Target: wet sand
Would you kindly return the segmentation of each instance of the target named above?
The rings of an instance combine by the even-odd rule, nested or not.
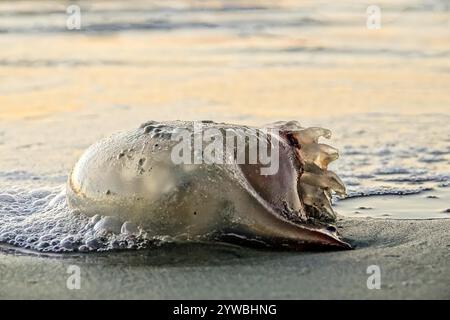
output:
[[[222,246],[199,245],[181,246],[168,245],[155,250],[75,256],[40,257],[18,254],[0,254],[0,298],[51,299],[75,298],[80,299],[139,299],[367,299],[450,299],[450,220],[394,221],[365,219],[340,221],[344,236],[356,246],[356,250],[333,252],[278,252]],[[67,266],[75,264],[81,268],[81,288],[77,290],[67,290]],[[367,280],[370,275],[366,273],[368,265],[378,265],[381,270],[381,289],[367,289]]]

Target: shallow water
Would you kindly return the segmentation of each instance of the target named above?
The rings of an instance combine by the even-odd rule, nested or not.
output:
[[[337,133],[336,141],[341,151],[341,161],[335,162],[335,171],[338,172],[347,186],[347,197],[337,202],[336,210],[343,216],[407,219],[449,218],[448,208],[450,201],[450,168],[449,156],[450,146],[448,138],[450,134],[447,124],[450,118],[444,115],[423,115],[419,117],[407,117],[376,114],[363,117],[353,117],[352,129],[343,129]]]
[[[0,242],[43,251],[93,251],[126,248],[133,249],[148,245],[138,231],[136,235],[120,234],[121,224],[70,214],[64,196],[64,187],[69,171],[82,152],[92,143],[114,131],[134,128],[146,120],[203,119],[255,125],[280,120],[296,119],[304,126],[321,126],[333,130],[331,143],[341,151],[341,158],[331,165],[347,185],[348,199],[334,199],[338,213],[350,217],[393,219],[430,219],[449,218],[450,142],[450,48],[448,3],[444,1],[420,1],[380,2],[383,13],[383,28],[377,31],[367,29],[365,25],[367,3],[348,1],[333,5],[314,1],[237,1],[230,4],[220,1],[127,2],[126,8],[114,1],[80,2],[85,13],[82,30],[67,32],[65,28],[65,2],[41,1],[21,2],[1,1],[0,6],[0,183]],[[102,228],[117,230],[117,235],[103,236]]]
[[[437,187],[429,190],[410,195],[394,195],[371,196],[360,198],[350,198],[336,203],[335,208],[339,214],[345,217],[363,218],[398,219],[404,220],[407,219],[446,219],[450,218],[450,207],[449,203],[450,195],[450,191],[448,187],[444,188]]]

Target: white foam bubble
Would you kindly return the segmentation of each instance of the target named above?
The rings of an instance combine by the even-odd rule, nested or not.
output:
[[[142,234],[137,227],[129,223],[120,221],[116,218],[96,216],[88,217],[79,212],[72,211],[67,205],[64,186],[55,188],[23,189],[15,189],[0,193],[0,243],[12,245],[21,248],[46,252],[89,252],[113,250],[143,248],[148,243],[148,239]]]

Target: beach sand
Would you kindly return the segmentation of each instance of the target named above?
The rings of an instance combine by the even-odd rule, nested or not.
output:
[[[360,219],[339,222],[343,235],[357,248],[349,251],[321,252],[282,252],[247,249],[227,246],[195,245],[178,246],[168,245],[158,249],[139,252],[132,252],[44,257],[9,253],[0,255],[0,298],[51,299],[77,298],[82,299],[289,299],[450,299],[450,221],[423,220],[419,221]],[[78,265],[81,271],[81,289],[67,290],[66,283],[68,276],[67,269],[69,265]],[[366,269],[371,265],[378,265],[381,271],[381,289],[368,289],[367,282],[369,275]]]

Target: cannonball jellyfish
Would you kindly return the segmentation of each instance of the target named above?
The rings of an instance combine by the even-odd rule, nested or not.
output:
[[[129,230],[138,226],[150,237],[167,237],[179,241],[213,241],[296,249],[323,248],[347,249],[352,247],[342,240],[333,224],[337,216],[331,206],[331,193],[345,194],[345,186],[336,174],[327,169],[329,163],[338,158],[337,150],[318,141],[320,137],[329,138],[331,134],[329,130],[316,127],[304,128],[296,121],[280,121],[260,128],[207,121],[172,121],[164,122],[150,121],[133,130],[117,133],[96,143],[87,149],[75,165],[68,179],[67,196],[69,205],[74,211],[93,216],[97,215],[111,217],[130,224]]]

